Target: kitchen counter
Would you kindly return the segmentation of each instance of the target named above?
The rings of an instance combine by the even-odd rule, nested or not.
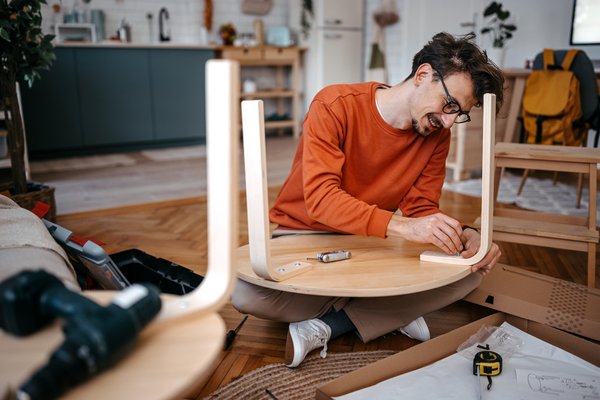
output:
[[[60,43],[54,50],[56,57],[50,70],[41,72],[42,78],[31,88],[21,87],[27,139],[30,157],[35,159],[132,150],[199,143],[205,143],[205,62],[216,55],[215,47],[178,43],[121,43],[117,42],[87,43]]]
[[[208,44],[205,45],[193,43],[173,42],[158,42],[154,43],[144,42],[135,42],[127,43],[111,40],[106,40],[101,42],[78,42],[74,41],[54,43],[54,46],[58,48],[118,48],[141,49],[186,49],[209,50],[213,50],[218,48],[221,46]]]

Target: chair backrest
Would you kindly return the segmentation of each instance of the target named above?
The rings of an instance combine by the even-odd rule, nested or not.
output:
[[[578,79],[580,83],[580,92],[582,113],[582,117],[586,122],[590,122],[596,129],[597,125],[596,121],[598,117],[597,113],[599,108],[599,101],[598,88],[593,63],[584,51],[579,51],[572,64],[570,69]],[[544,68],[543,52],[539,52],[536,56],[533,63],[533,70],[540,70]],[[554,50],[555,64],[561,64],[568,50]]]
[[[262,278],[273,281],[281,281],[292,277],[310,269],[312,265],[302,260],[294,260],[284,265],[273,265],[271,259],[268,204],[265,134],[264,121],[264,106],[262,100],[246,100],[241,103],[242,113],[243,141],[248,223],[249,246],[251,265],[256,274]]]
[[[208,262],[206,275],[200,286],[188,294],[181,296],[174,296],[168,301],[163,301],[163,307],[155,322],[170,323],[172,319],[193,315],[198,316],[218,311],[227,301],[234,286],[235,278],[235,250],[238,245],[238,201],[239,197],[238,186],[239,83],[239,62],[230,60],[214,59],[206,63],[206,76],[207,154],[207,176]]]
[[[482,177],[482,196],[481,215],[480,219],[481,225],[481,230],[480,246],[476,254],[468,258],[464,258],[460,255],[450,255],[437,251],[425,251],[420,256],[420,260],[449,264],[470,265],[474,265],[481,261],[487,254],[492,245],[494,194],[494,161],[493,157],[495,141],[496,123],[496,95],[489,93],[484,94],[483,110]]]

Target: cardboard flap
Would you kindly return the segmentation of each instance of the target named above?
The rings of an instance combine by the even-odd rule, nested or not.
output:
[[[517,328],[551,344],[559,347],[595,365],[600,367],[600,345],[587,340],[536,322],[511,315],[497,313],[456,329],[450,332],[414,346],[408,349],[339,377],[317,388],[316,400],[331,400],[336,397],[373,385],[398,375],[421,368],[454,353],[458,345],[462,343],[478,331],[481,326],[500,326],[505,320]]]
[[[376,383],[419,368],[432,363],[455,353],[457,348],[461,344],[470,336],[477,332],[481,325],[500,326],[505,320],[505,314],[496,313],[437,337],[409,348],[397,354],[378,361],[344,375],[317,388],[316,400],[328,400],[372,385]]]
[[[491,273],[486,276],[481,285],[467,296],[465,300],[494,309],[596,340],[600,340],[600,290],[535,273],[530,272],[520,268],[498,264]]]

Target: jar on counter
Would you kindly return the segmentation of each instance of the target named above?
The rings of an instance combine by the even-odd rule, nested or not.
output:
[[[123,19],[117,33],[118,33],[118,37],[120,41],[124,43],[128,43],[131,42],[131,27],[128,22],[124,19]]]
[[[257,90],[257,86],[255,81],[251,79],[245,79],[243,82],[243,92],[246,93],[255,93]]]

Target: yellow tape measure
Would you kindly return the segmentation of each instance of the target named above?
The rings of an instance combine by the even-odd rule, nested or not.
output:
[[[481,351],[476,354],[473,360],[473,374],[483,376],[495,376],[500,374],[502,370],[502,357],[498,353],[491,351],[487,350],[485,351]]]
[[[502,357],[498,353],[488,350],[478,352],[474,357],[473,362],[473,374],[479,376],[486,376],[488,381],[487,390],[490,390],[492,385],[492,381],[491,377],[499,375],[502,371]]]

